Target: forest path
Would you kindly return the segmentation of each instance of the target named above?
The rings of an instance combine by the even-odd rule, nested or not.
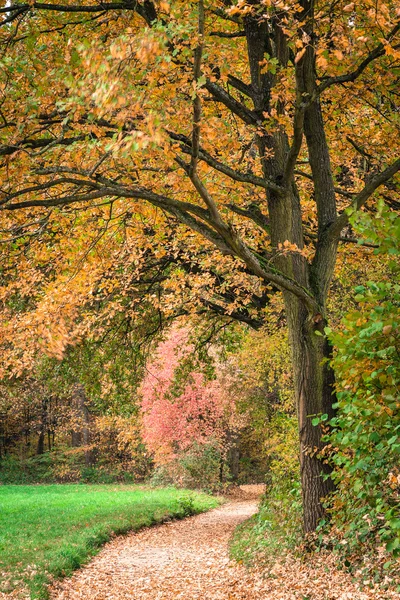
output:
[[[222,506],[209,512],[179,521],[174,521],[116,538],[105,546],[101,552],[85,567],[78,571],[71,577],[55,584],[51,594],[51,600],[396,600],[400,600],[400,594],[370,589],[360,590],[350,575],[336,569],[334,556],[328,554],[312,555],[312,559],[304,562],[289,555],[283,562],[277,562],[268,574],[260,570],[249,570],[229,559],[228,544],[235,527],[256,512],[261,486],[243,486],[248,488],[237,497],[230,499]]]
[[[70,578],[58,583],[51,596],[55,600],[151,600],[155,599],[214,600],[242,599],[251,600],[260,598],[260,592],[253,575],[228,558],[228,542],[236,526],[256,512],[262,486],[247,486],[241,497],[229,501],[217,509],[179,521],[174,521],[120,537],[107,544],[101,552],[85,567],[77,572]]]

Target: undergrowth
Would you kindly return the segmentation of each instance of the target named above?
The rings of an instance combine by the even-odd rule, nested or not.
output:
[[[284,556],[289,551],[294,551],[301,541],[302,532],[301,511],[301,496],[299,482],[293,478],[274,485],[269,489],[263,499],[258,513],[242,524],[237,528],[230,545],[230,555],[238,562],[250,567],[256,565],[265,567],[272,566],[279,556]]]

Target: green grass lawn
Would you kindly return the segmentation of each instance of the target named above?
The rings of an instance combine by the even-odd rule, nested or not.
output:
[[[170,517],[179,518],[204,511],[217,505],[218,499],[196,492],[186,492],[172,488],[154,489],[130,485],[49,485],[23,486],[5,485],[0,487],[0,591],[5,592],[24,587],[28,588],[31,598],[47,598],[47,584],[54,578],[60,578],[68,575],[98,552],[99,548],[115,534],[120,534],[160,522]]]

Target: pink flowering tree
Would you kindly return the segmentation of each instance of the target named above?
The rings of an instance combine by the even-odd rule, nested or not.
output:
[[[222,457],[229,449],[229,440],[234,439],[232,433],[240,430],[241,418],[236,414],[234,403],[229,393],[226,374],[210,381],[204,374],[198,371],[187,373],[183,376],[179,367],[194,349],[189,340],[189,332],[187,328],[172,327],[164,341],[159,344],[147,365],[146,374],[141,386],[141,401],[143,425],[143,438],[148,448],[153,454],[156,465],[166,464],[195,447],[199,449],[212,445],[219,449]]]

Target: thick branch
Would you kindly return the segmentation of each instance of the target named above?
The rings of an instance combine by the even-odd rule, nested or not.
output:
[[[200,146],[198,158],[216,170],[226,175],[235,181],[246,183],[249,183],[261,188],[274,190],[278,194],[284,192],[284,188],[272,181],[252,174],[234,170],[226,164],[221,162],[216,159]],[[190,138],[182,134],[178,134],[168,131],[168,135],[175,141],[181,142],[181,148],[183,152],[190,155],[192,154]]]
[[[80,135],[70,138],[62,138],[58,139],[51,137],[47,138],[33,139],[28,138],[20,141],[18,144],[12,145],[0,145],[0,156],[9,156],[22,149],[28,150],[29,149],[33,150],[36,149],[45,148],[51,145],[57,144],[64,145],[70,145],[78,141],[82,141],[88,136],[84,135]]]
[[[333,85],[340,83],[354,82],[374,60],[384,55],[386,51],[384,43],[380,43],[372,50],[358,66],[356,69],[349,73],[344,75],[334,77],[330,77],[318,86],[318,92],[319,94]],[[400,20],[393,28],[387,38],[389,43],[400,30]]]
[[[224,20],[233,22],[237,24],[241,24],[241,18],[235,15],[228,14],[223,8],[210,8],[210,12],[223,19]]]
[[[383,171],[375,175],[368,181],[364,187],[355,197],[352,203],[348,207],[348,209],[359,210],[368,200],[376,190],[379,187],[384,183],[393,177],[396,173],[400,171],[400,158],[399,158]],[[327,240],[338,238],[342,230],[349,223],[349,210],[345,210],[328,229],[325,235]]]
[[[16,198],[24,195],[46,190],[59,185],[66,184],[72,184],[78,186],[89,186],[98,189],[99,186],[95,185],[94,182],[70,177],[68,178],[64,177],[64,178],[55,179],[55,180],[32,186],[10,193],[0,190],[0,196],[3,194],[4,198],[0,200],[0,206],[5,204]]]
[[[196,89],[193,104],[193,119],[192,142],[192,154],[190,168],[191,173],[196,173],[199,152],[200,140],[200,124],[202,108],[201,107],[201,101],[198,90]],[[198,31],[199,41],[194,53],[194,60],[193,77],[197,89],[198,88],[201,75],[201,65],[204,43],[204,29],[205,17],[203,0],[198,0]]]
[[[230,74],[228,76],[228,84],[230,85],[243,94],[247,96],[252,99],[253,99],[254,93],[252,87],[236,77]]]
[[[312,312],[318,309],[315,300],[308,290],[304,288],[294,280],[268,265],[261,265],[259,261],[249,248],[240,238],[233,228],[223,222],[214,203],[210,201],[208,194],[203,196],[204,190],[195,173],[194,183],[199,192],[208,203],[208,210],[193,204],[173,199],[153,192],[140,186],[134,187],[126,187],[122,185],[110,183],[109,187],[105,186],[87,193],[59,196],[42,200],[31,200],[7,203],[0,207],[0,210],[9,211],[34,207],[50,207],[67,206],[86,202],[103,197],[129,198],[146,200],[154,206],[176,217],[179,221],[198,233],[208,240],[223,253],[240,258],[252,273],[268,283],[273,283],[278,289],[290,291],[302,299]]]
[[[243,31],[231,32],[213,31],[208,35],[212,36],[229,39],[240,37],[245,37],[245,32]]]
[[[214,82],[207,80],[205,86],[205,87],[217,102],[221,102],[223,104],[246,123],[250,125],[257,125],[259,122],[259,118],[256,112],[246,107],[245,105],[238,101],[219,85]]]
[[[230,210],[235,213],[245,217],[251,220],[267,233],[270,234],[270,224],[268,219],[261,211],[257,205],[252,205],[246,209],[238,207],[233,204],[228,204],[227,207]]]
[[[151,1],[145,0],[142,4],[137,0],[128,0],[120,2],[106,2],[92,5],[76,4],[72,4],[68,5],[51,3],[34,2],[27,4],[12,4],[0,9],[0,13],[6,13],[19,11],[19,14],[29,11],[33,9],[49,11],[73,13],[97,13],[112,10],[129,10],[134,11],[138,14],[150,25],[157,17],[157,13],[154,5]]]
[[[35,2],[23,4],[14,3],[0,9],[0,13],[5,13],[18,10],[30,10],[34,8],[40,10],[47,10],[59,12],[87,12],[92,13],[97,12],[101,12],[105,10],[116,10],[120,9],[129,10],[136,10],[138,2],[134,0],[130,2],[106,2],[98,4],[88,5],[79,4],[73,5]]]
[[[259,329],[263,323],[258,319],[253,318],[243,312],[235,311],[229,311],[222,306],[216,303],[204,298],[200,298],[201,303],[209,309],[218,314],[224,316],[228,316],[237,321],[239,321],[247,324],[254,329]]]
[[[301,96],[299,93],[293,121],[293,137],[292,144],[289,151],[285,167],[283,183],[287,187],[291,184],[293,177],[297,159],[301,149],[303,137],[304,119],[306,105],[301,102]]]

